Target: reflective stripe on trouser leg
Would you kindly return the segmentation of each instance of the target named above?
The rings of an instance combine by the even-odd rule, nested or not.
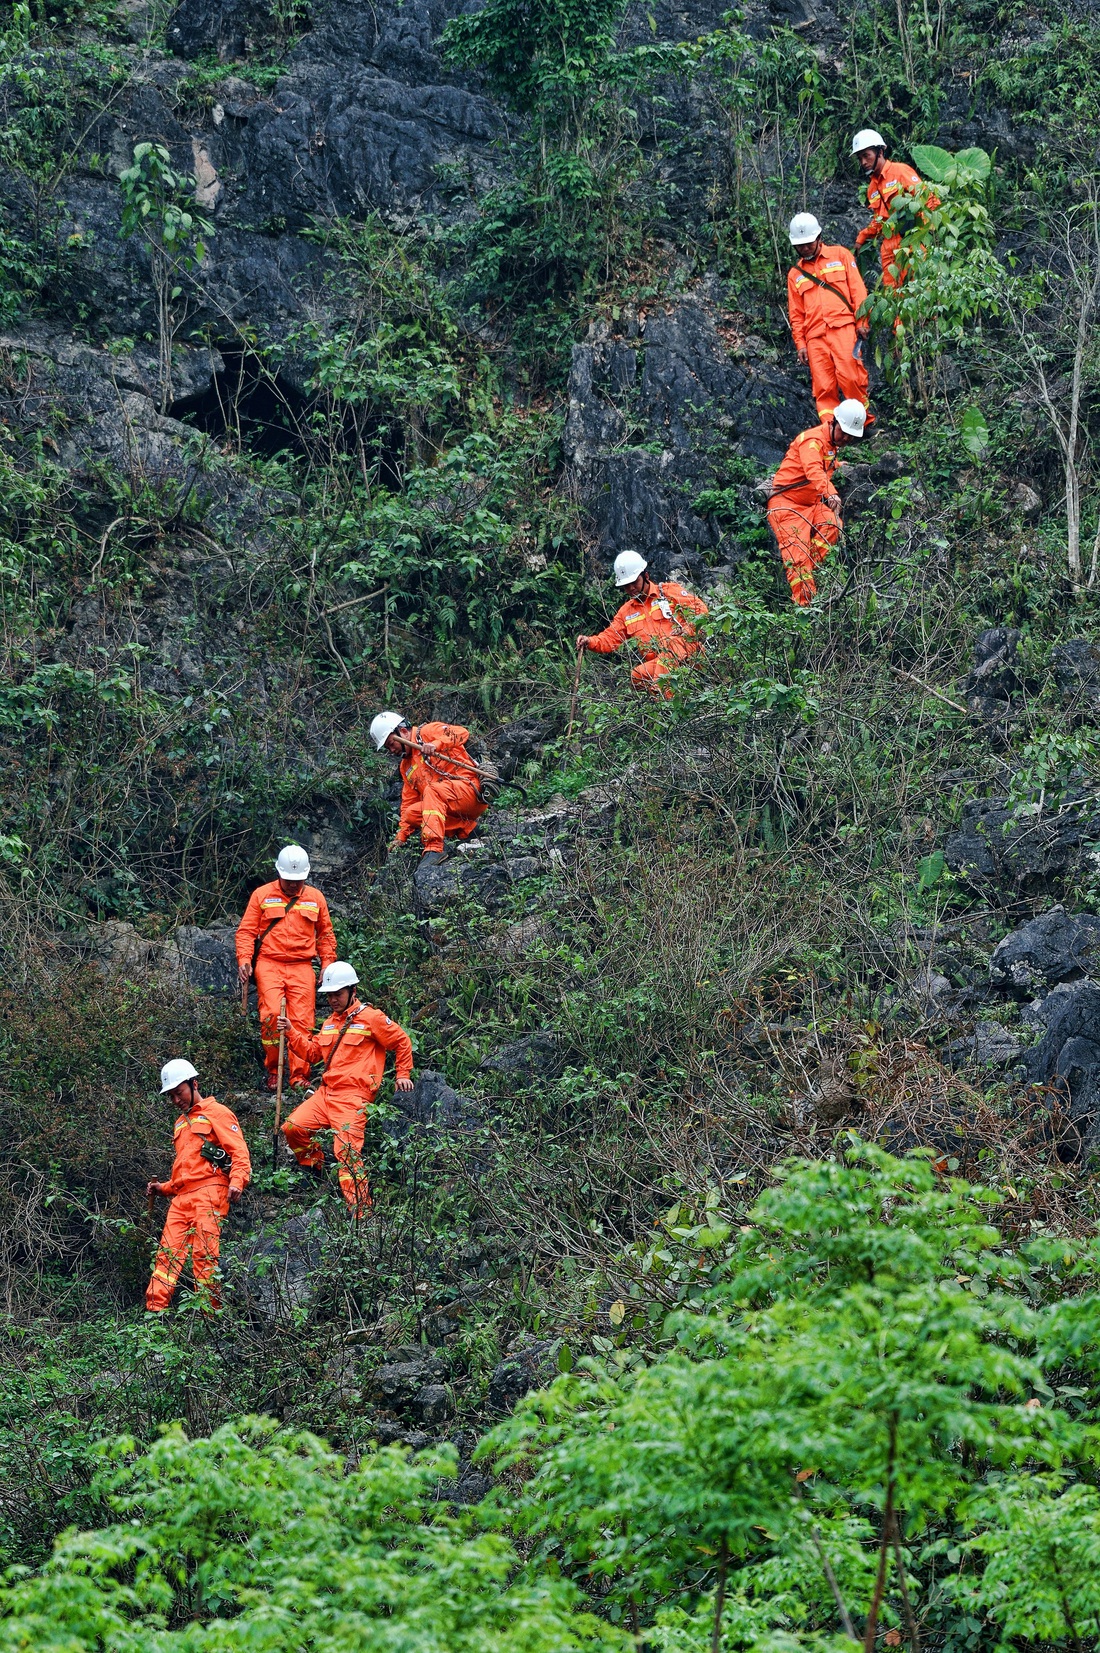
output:
[[[423,850],[443,850],[445,835],[449,834],[465,838],[474,830],[477,820],[484,814],[487,807],[479,797],[475,782],[453,777],[434,779],[424,790],[421,833]]]
[[[779,496],[768,504],[768,520],[776,539],[793,599],[799,606],[808,606],[817,591],[813,571],[839,538],[840,524],[834,513],[820,500],[799,504]]]
[[[838,384],[833,351],[830,346],[830,333],[806,340],[806,348],[811,378],[812,395],[819,415],[823,418],[832,414],[842,397]]]
[[[422,849],[425,853],[436,850],[443,851],[445,838],[446,809],[425,803],[422,813],[421,828]]]
[[[856,399],[866,405],[869,391],[868,370],[864,363],[856,360],[852,353],[859,338],[854,324],[830,329],[823,335],[807,341],[806,347],[811,375],[813,397],[819,414],[823,419],[832,414],[842,399]]]

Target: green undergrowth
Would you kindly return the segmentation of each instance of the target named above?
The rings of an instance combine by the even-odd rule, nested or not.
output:
[[[953,1653],[1095,1643],[1094,1195],[1090,1165],[1068,1161],[1045,1097],[960,1074],[926,1010],[927,937],[952,932],[951,988],[984,988],[997,939],[1052,901],[1095,910],[1100,879],[1090,858],[1023,889],[962,873],[946,851],[967,802],[1001,798],[1021,822],[1096,790],[1096,719],[1058,686],[1054,647],[1100,636],[1088,558],[1095,530],[1096,353],[1035,269],[1092,192],[1094,24],[985,0],[922,9],[856,0],[827,51],[783,26],[763,38],[734,14],[672,46],[620,5],[492,3],[449,22],[440,49],[509,105],[508,135],[483,175],[438,178],[438,216],[311,225],[328,276],[313,321],[275,343],[255,332],[178,339],[240,349],[280,409],[281,451],[262,450],[244,397],[217,437],[195,430],[174,479],[65,467],[72,418],[51,394],[27,422],[28,361],[13,344],[0,360],[0,742],[5,940],[2,1018],[0,1544],[5,1562],[37,1565],[71,1524],[53,1567],[4,1585],[0,1647],[320,1645],[413,1648],[643,1646],[651,1653],[829,1652],[846,1617],[857,1638]],[[706,652],[663,702],[631,693],[626,659],[585,658],[573,709],[574,638],[616,607],[562,465],[568,352],[592,319],[671,299],[709,274],[755,345],[748,376],[790,361],[778,311],[790,210],[855,199],[849,134],[857,105],[904,155],[989,116],[990,100],[1014,125],[935,220],[953,256],[909,284],[904,337],[876,316],[880,432],[849,467],[847,527],[809,614],[793,610],[762,519],[763,467],[711,431],[708,477],[682,501],[715,529]],[[259,1091],[255,1026],[133,955],[183,924],[233,921],[279,840],[336,827],[351,834],[360,858],[333,883],[340,951],[466,1105],[458,1129],[409,1131],[387,1085],[367,1127],[374,1210],[359,1230],[346,1224],[336,1191],[271,1162],[272,1105]],[[66,188],[115,176],[82,137],[91,112],[114,112],[140,54],[102,10],[13,9],[0,46],[2,314],[103,342],[57,202]],[[465,722],[482,741],[524,717],[543,731],[491,823],[540,864],[488,906],[466,893],[429,920],[384,863],[395,766],[366,736],[379,705]],[[185,1052],[240,1118],[257,1163],[254,1187],[226,1230],[228,1310],[209,1322],[186,1287],[172,1315],[146,1323],[140,1299],[156,1234],[143,1186],[166,1171],[171,1123],[153,1081],[165,1055]],[[492,1500],[448,1514],[454,1457],[371,1452],[379,1432],[412,1431],[373,1397],[377,1367],[421,1350],[443,1361],[448,1433],[498,1474]],[[248,62],[179,66],[169,94],[189,129],[234,71],[268,91],[305,12],[280,7]],[[984,720],[963,707],[976,634],[993,625],[1021,631],[1012,696]],[[1070,581],[1060,431],[1079,337],[1083,580]],[[488,1405],[492,1370],[530,1346],[541,1391],[504,1424]],[[279,1284],[289,1226],[312,1245],[308,1299]],[[136,292],[126,330],[163,347],[150,292]],[[106,919],[134,926],[118,969],[103,964]],[[522,815],[564,811],[552,856]],[[1038,362],[1057,418],[1033,389]]]
[[[602,1332],[585,1357],[561,1343],[556,1378],[486,1436],[477,1455],[498,1472],[496,1487],[472,1507],[449,1502],[457,1458],[449,1447],[410,1458],[392,1448],[337,1455],[312,1434],[253,1417],[198,1431],[175,1425],[149,1446],[127,1434],[101,1445],[88,1492],[69,1507],[87,1526],[67,1531],[44,1568],[10,1573],[0,1599],[0,1642],[88,1650],[116,1640],[137,1648],[233,1644],[278,1626],[297,1643],[353,1635],[358,1645],[420,1648],[645,1647],[670,1653],[842,1645],[836,1623],[895,1645],[920,1617],[950,1648],[970,1646],[970,1621],[987,1634],[1070,1642],[1096,1616],[1095,1359],[1096,1245],[1016,1227],[1001,1191],[945,1175],[927,1152],[896,1159],[852,1136],[837,1159],[779,1163],[756,1198],[709,1196],[703,1211],[678,1203],[664,1213],[654,1241],[618,1258],[603,1286]],[[181,1371],[156,1328],[142,1333],[142,1354],[154,1371]]]

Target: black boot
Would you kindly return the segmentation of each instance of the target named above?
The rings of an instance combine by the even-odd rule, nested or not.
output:
[[[420,868],[437,866],[443,863],[446,859],[445,853],[440,850],[430,850],[421,855],[419,863]]]

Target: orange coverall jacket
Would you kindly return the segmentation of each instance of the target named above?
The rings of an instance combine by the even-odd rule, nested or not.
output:
[[[230,1191],[243,1191],[252,1177],[249,1151],[236,1117],[231,1110],[210,1097],[198,1099],[187,1112],[178,1118],[174,1127],[174,1161],[169,1181],[159,1184],[160,1192],[168,1198],[191,1193],[208,1183]],[[229,1153],[233,1165],[228,1178],[200,1154],[204,1141],[213,1141]]]
[[[219,1258],[221,1224],[228,1212],[230,1191],[243,1191],[251,1177],[249,1152],[234,1113],[212,1098],[198,1098],[187,1112],[177,1119],[174,1129],[175,1156],[170,1179],[157,1185],[170,1202],[145,1300],[149,1312],[161,1312],[167,1309],[189,1253],[196,1287],[206,1289],[211,1309],[220,1306],[220,1293],[213,1279]],[[203,1142],[214,1141],[228,1152],[232,1161],[229,1177],[200,1155]]]
[[[767,510],[769,523],[775,534],[794,602],[806,607],[817,591],[813,571],[840,538],[840,514],[824,504],[824,497],[834,492],[832,477],[839,457],[832,441],[831,416],[816,427],[797,435],[773,478]]]
[[[395,1051],[397,1077],[410,1077],[413,1069],[413,1048],[407,1033],[381,1011],[355,1000],[345,1013],[329,1015],[315,1037],[293,1027],[286,1037],[290,1046],[309,1063],[326,1061],[339,1038],[339,1047],[321,1082],[325,1091],[335,1099],[372,1099],[381,1084],[387,1050]],[[340,1036],[346,1022],[347,1032]]]
[[[604,630],[588,637],[587,648],[606,655],[615,652],[631,639],[637,643],[642,659],[648,661],[659,655],[682,659],[694,654],[700,646],[695,634],[693,619],[705,616],[709,612],[704,602],[676,581],[650,582],[644,594],[627,599]]]
[[[867,186],[867,201],[874,218],[856,235],[856,246],[862,246],[867,241],[881,235],[883,227],[893,214],[894,204],[899,195],[919,195],[924,188],[924,183],[915,169],[902,162],[887,160],[880,175],[871,179]],[[904,276],[903,271],[896,277],[891,274],[891,266],[902,241],[899,233],[883,238],[880,249],[884,285],[895,287]],[[942,204],[937,196],[932,192],[927,199],[927,206],[934,210]]]
[[[476,776],[468,766],[472,761],[466,748],[471,733],[466,728],[441,722],[430,722],[411,729],[409,738],[430,743],[438,749],[433,753],[409,752],[401,759],[400,770],[403,786],[396,842],[402,844],[420,827],[424,849],[442,848],[445,831],[468,837],[488,806],[481,799]],[[449,762],[450,757],[461,759],[461,763]]]
[[[278,919],[264,939],[259,958],[270,963],[310,962],[317,956],[323,967],[337,960],[337,945],[326,901],[320,890],[307,884],[302,889],[288,916],[283,917],[290,900],[283,893],[277,879],[261,886],[252,893],[236,934],[236,953],[239,964],[251,964],[256,938]]]
[[[294,1029],[287,1039],[303,1061],[331,1061],[319,1086],[286,1120],[282,1128],[287,1144],[302,1167],[321,1167],[324,1152],[315,1139],[320,1130],[333,1129],[333,1149],[338,1165],[338,1178],[346,1203],[354,1215],[361,1217],[370,1206],[369,1183],[362,1156],[367,1110],[380,1086],[387,1049],[395,1052],[397,1078],[412,1076],[413,1050],[407,1033],[382,1012],[355,999],[345,1013],[329,1015],[316,1038]]]
[[[837,449],[832,445],[831,418],[795,437],[773,478],[770,499],[781,497],[793,504],[813,503],[835,491],[832,478],[838,459]]]
[[[856,313],[867,297],[867,290],[853,255],[846,247],[825,245],[816,259],[802,261],[788,272],[787,282],[790,321],[795,349],[805,349],[809,340],[821,337],[832,329],[854,327]],[[831,292],[812,281],[811,276],[827,283],[838,292]],[[847,304],[836,294],[842,294],[849,300]]]

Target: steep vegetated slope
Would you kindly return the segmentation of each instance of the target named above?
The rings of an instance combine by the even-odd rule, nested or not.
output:
[[[0,1643],[97,1647],[232,1616],[343,1567],[346,1601],[284,1600],[286,1645],[386,1645],[364,1602],[410,1647],[730,1649],[842,1632],[875,1643],[1095,1642],[1092,1169],[1100,1138],[1100,816],[1095,334],[1100,296],[1100,19],[1092,6],[749,0],[745,6],[437,0],[18,1],[0,14],[0,431],[2,1024],[0,1542],[8,1562],[39,1564],[62,1528],[128,1520],[5,1597]],[[366,991],[415,1037],[418,1087],[373,1111],[366,1136],[376,1203],[364,1225],[274,1156],[254,1022],[237,1005],[231,928],[281,842],[302,842]],[[764,517],[767,478],[815,411],[786,329],[787,218],[808,208],[848,247],[866,218],[850,136],[869,123],[937,180],[920,277],[872,298],[875,428],[841,482],[846,528],[808,612],[792,606]],[[225,1229],[226,1312],[142,1316],[152,1241],[144,1184],[167,1171],[170,1121],[153,1081],[170,1054],[188,1054],[249,1135],[257,1178]],[[509,783],[471,848],[434,870],[394,852],[394,765],[366,736],[381,706],[467,725]],[[610,561],[631,548],[710,604],[707,652],[665,703],[632,693],[623,657],[574,662],[574,638],[611,614]],[[125,1434],[111,1469],[94,1443]]]

